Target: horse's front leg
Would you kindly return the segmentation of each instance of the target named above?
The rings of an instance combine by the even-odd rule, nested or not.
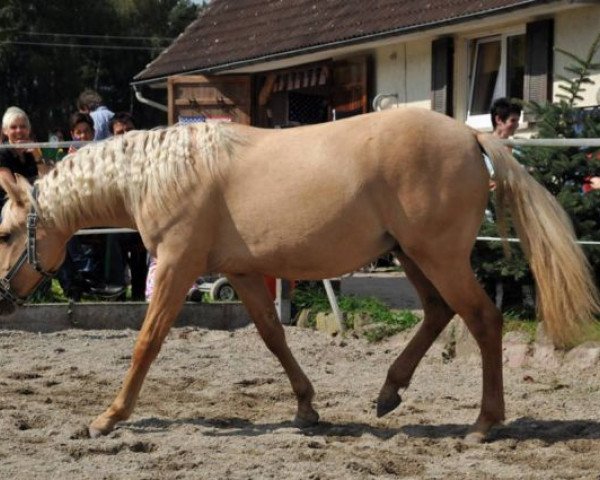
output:
[[[187,292],[194,279],[193,273],[188,271],[184,262],[159,262],[155,274],[155,284],[151,300],[140,332],[136,342],[130,367],[127,373],[120,391],[110,407],[93,421],[89,427],[89,435],[93,438],[110,433],[117,422],[125,420],[131,415],[146,375],[151,364],[158,354],[165,338],[173,322],[181,310]]]
[[[312,405],[314,390],[308,378],[294,357],[285,339],[285,333],[261,275],[228,275],[228,278],[234,287],[238,295],[245,305],[261,336],[269,350],[276,356],[285,370],[297,399],[298,407],[295,423],[299,426],[304,427],[318,423],[319,416]]]

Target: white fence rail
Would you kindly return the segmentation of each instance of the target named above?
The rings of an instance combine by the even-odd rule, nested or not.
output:
[[[583,138],[567,139],[563,138],[549,139],[539,139],[513,138],[502,140],[502,142],[509,146],[532,147],[550,147],[567,148],[576,147],[589,148],[600,147],[600,138]],[[56,142],[31,142],[18,144],[18,148],[23,148],[27,149],[34,148],[45,148],[49,149],[68,148],[72,146],[78,147],[95,142],[73,141],[60,141]],[[1,143],[0,149],[6,149],[15,148],[14,144]]]
[[[498,237],[478,236],[477,239],[478,241],[482,241],[499,242],[503,240]],[[600,245],[600,241],[583,240],[579,240],[575,243],[582,245]],[[507,238],[508,243],[520,243],[520,239],[516,238]]]
[[[503,140],[504,143],[510,146],[529,147],[554,147],[565,148],[578,147],[589,148],[600,147],[600,138],[592,138],[570,139],[561,138],[551,139],[520,139],[516,138],[512,139]]]
[[[72,146],[76,147],[80,147],[89,143],[93,143],[94,142],[74,141],[62,141],[58,142],[34,142],[14,144],[0,143],[0,149],[12,149],[16,148],[23,149],[44,148],[51,149],[68,148]]]

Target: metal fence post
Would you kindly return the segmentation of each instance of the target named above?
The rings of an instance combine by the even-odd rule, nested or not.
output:
[[[282,323],[288,325],[292,323],[291,312],[291,282],[284,279],[276,278],[276,299],[275,304],[278,315]]]

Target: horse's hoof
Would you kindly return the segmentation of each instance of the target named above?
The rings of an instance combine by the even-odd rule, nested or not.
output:
[[[91,426],[89,427],[88,428],[88,433],[90,438],[95,439],[105,435],[105,433],[98,429]]]
[[[109,434],[113,430],[114,424],[105,420],[101,416],[91,423],[88,428],[88,431],[90,438],[94,439]]]
[[[474,445],[475,444],[480,444],[484,443],[486,439],[486,435],[484,433],[480,432],[471,432],[466,435],[464,439],[465,443]]]
[[[377,417],[379,418],[383,416],[392,411],[400,405],[401,399],[400,395],[396,391],[392,396],[390,396],[384,400],[380,398],[377,402]]]
[[[315,410],[308,415],[301,416],[297,414],[293,421],[294,426],[301,429],[311,427],[317,425],[319,420],[319,415]]]

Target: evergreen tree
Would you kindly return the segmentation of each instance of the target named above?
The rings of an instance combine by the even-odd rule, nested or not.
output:
[[[529,147],[515,150],[515,155],[537,180],[557,198],[572,219],[578,239],[600,241],[600,190],[590,190],[586,187],[591,177],[600,176],[600,148],[587,148]],[[595,84],[590,77],[591,72],[600,70],[600,64],[593,61],[600,49],[600,33],[584,59],[556,47],[556,51],[570,58],[573,63],[564,69],[572,76],[558,75],[560,93],[556,95],[558,101],[554,103],[531,103],[524,106],[536,120],[537,138],[600,138],[600,112],[597,108],[581,109],[576,106],[587,86]],[[523,296],[523,285],[533,285],[532,276],[522,253],[516,245],[511,243],[511,258],[505,259],[501,243],[477,242],[472,259],[474,269],[491,297],[495,300],[498,284],[503,285],[504,297],[501,309],[531,313],[531,307]],[[600,246],[583,246],[597,278],[600,280]],[[494,222],[485,221],[479,235],[497,237],[498,233]]]

